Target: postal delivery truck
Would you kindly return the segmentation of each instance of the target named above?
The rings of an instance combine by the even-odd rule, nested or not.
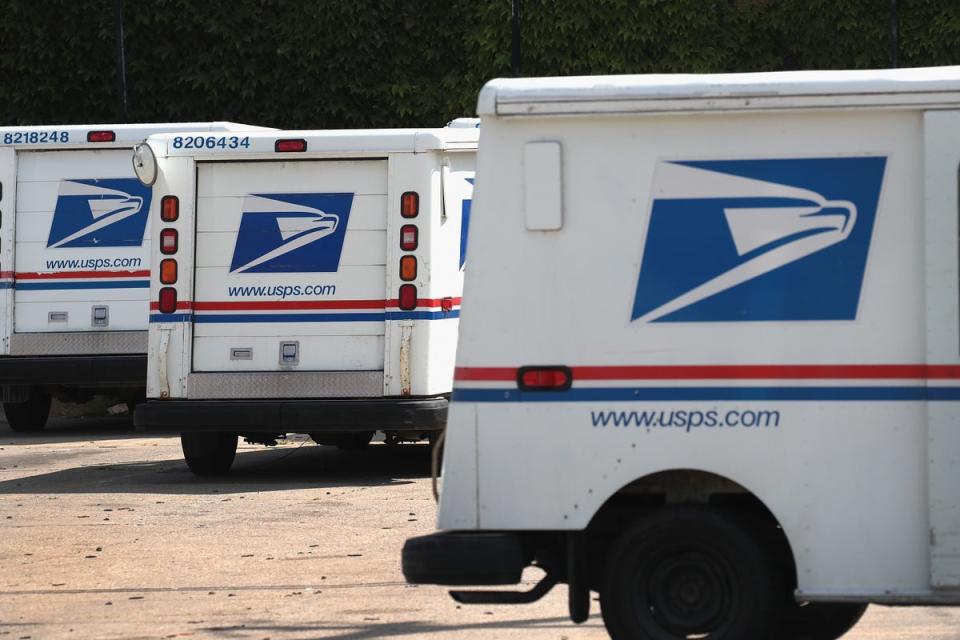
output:
[[[248,132],[260,128],[221,122],[200,123],[18,127],[0,128],[0,371],[0,395],[9,425],[18,432],[44,428],[52,396],[65,401],[85,401],[95,394],[112,394],[132,404],[144,396],[150,247],[148,215],[153,193],[136,179],[130,161],[130,148],[151,134],[169,131],[211,131],[242,145]]]
[[[451,388],[478,132],[475,122],[454,121],[453,126],[431,129],[274,132],[251,134],[249,147],[225,148],[201,136],[155,135],[136,151],[143,181],[154,184],[151,296],[147,403],[138,407],[134,421],[140,429],[180,432],[185,461],[197,475],[224,473],[231,467],[239,437],[270,445],[289,432],[310,434],[318,443],[350,448],[364,447],[378,430],[394,441],[432,438],[443,428]]]
[[[475,208],[466,278],[439,509],[439,533],[407,541],[402,560],[410,582],[461,586],[516,584],[526,566],[540,567],[543,578],[532,591],[458,591],[462,602],[530,602],[559,582],[567,583],[571,618],[587,618],[593,590],[612,638],[824,639],[838,637],[857,621],[866,604],[960,604],[960,256],[960,67],[909,70],[493,80],[480,93],[481,138]]]

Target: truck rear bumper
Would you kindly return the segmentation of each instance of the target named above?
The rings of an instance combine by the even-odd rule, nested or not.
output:
[[[520,582],[523,570],[533,558],[526,551],[518,534],[506,532],[441,532],[424,536],[409,538],[404,545],[402,553],[402,571],[408,583],[456,586],[484,586],[516,584]]]
[[[89,388],[144,387],[146,383],[147,358],[145,354],[84,356],[22,356],[0,357],[0,385],[6,386],[56,385]]]
[[[135,413],[135,425],[138,430],[171,432],[224,431],[243,433],[268,433],[287,432],[308,433],[326,430],[342,432],[381,430],[415,432],[438,431],[446,424],[448,397],[442,396],[421,398],[392,398],[257,400],[158,400],[139,405]]]

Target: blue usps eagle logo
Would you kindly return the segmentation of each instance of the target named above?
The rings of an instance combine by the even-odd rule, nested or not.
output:
[[[142,245],[151,198],[151,189],[133,178],[111,179],[66,179],[61,181],[47,244],[48,248],[73,247],[126,247]]]
[[[285,194],[249,194],[244,200],[241,220],[230,268],[231,273],[248,273],[337,272],[354,195],[350,193],[289,193]]]
[[[461,210],[461,229],[459,259],[459,269],[463,270],[465,263],[471,212],[472,206],[472,198],[466,198],[462,201]],[[475,178],[472,177],[463,179],[471,185],[471,194],[475,182]]]
[[[651,208],[631,319],[648,322],[855,320],[886,162],[883,156],[784,159],[687,161],[659,161],[654,178]]]

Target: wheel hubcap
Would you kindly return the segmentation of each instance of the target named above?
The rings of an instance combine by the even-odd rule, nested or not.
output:
[[[732,591],[728,572],[722,562],[710,555],[694,550],[661,557],[641,579],[639,598],[645,602],[654,618],[666,630],[683,636],[708,633],[717,629],[729,615],[732,605]]]

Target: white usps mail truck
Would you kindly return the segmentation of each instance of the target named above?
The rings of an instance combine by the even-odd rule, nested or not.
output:
[[[129,156],[134,144],[157,132],[196,131],[241,145],[254,127],[224,122],[208,123],[73,125],[0,128],[0,342],[0,393],[9,425],[16,431],[41,430],[47,419],[52,395],[64,401],[84,401],[94,394],[108,393],[132,403],[143,398],[145,387],[150,246],[148,216],[153,192],[137,180]]]
[[[492,81],[480,93],[481,141],[470,259],[482,267],[467,271],[439,512],[439,534],[408,540],[402,560],[411,582],[454,585],[513,584],[530,564],[545,570],[543,582],[531,592],[456,592],[466,602],[530,602],[559,581],[568,584],[572,620],[586,619],[593,590],[613,638],[837,638],[856,622],[866,604],[960,604],[960,307],[958,172],[960,168],[960,67],[882,71],[521,79]]]
[[[231,466],[239,437],[269,445],[288,432],[308,433],[319,443],[349,448],[365,446],[377,430],[393,440],[432,438],[443,428],[451,389],[478,131],[457,121],[455,126],[431,129],[274,132],[250,135],[250,148],[228,149],[199,145],[180,135],[154,136],[136,152],[156,174],[153,231],[147,403],[137,408],[135,422],[140,429],[180,432],[186,463],[197,474],[225,473]]]

